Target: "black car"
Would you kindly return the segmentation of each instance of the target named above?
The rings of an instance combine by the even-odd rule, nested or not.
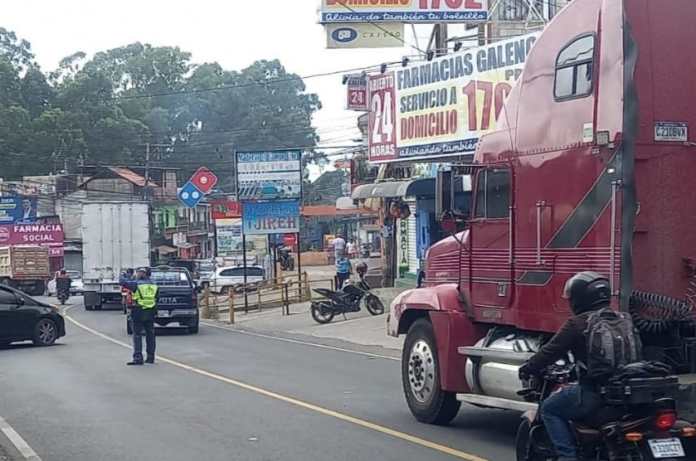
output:
[[[189,271],[185,268],[162,266],[151,268],[151,281],[158,286],[159,290],[158,296],[156,325],[162,327],[174,324],[187,328],[189,333],[196,334],[199,330],[198,290]],[[132,325],[129,314],[127,321],[127,333],[132,335]]]
[[[17,290],[4,286],[0,286],[0,345],[7,345],[13,342],[31,340],[38,346],[50,346],[59,338],[65,335],[65,322],[55,306],[41,302]]]

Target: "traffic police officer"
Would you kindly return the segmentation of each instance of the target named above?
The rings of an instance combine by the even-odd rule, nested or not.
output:
[[[139,268],[136,273],[136,279],[130,281],[126,280],[122,280],[123,286],[132,292],[133,305],[131,311],[131,316],[133,335],[133,360],[126,365],[143,365],[144,362],[149,363],[154,363],[155,355],[155,328],[154,323],[157,311],[157,304],[159,291],[157,286],[150,280],[147,268]],[[147,358],[143,361],[142,348],[142,336],[145,335]]]

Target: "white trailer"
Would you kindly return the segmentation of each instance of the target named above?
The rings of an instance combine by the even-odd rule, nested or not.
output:
[[[84,203],[82,207],[82,218],[83,264],[84,302],[87,310],[100,309],[103,304],[112,303],[121,304],[121,288],[119,282],[120,275],[129,268],[147,267],[150,263],[150,238],[149,205],[144,202],[123,202],[105,201]]]

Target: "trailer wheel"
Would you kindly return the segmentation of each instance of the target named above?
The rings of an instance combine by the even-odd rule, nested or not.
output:
[[[461,405],[453,392],[444,391],[440,386],[440,370],[435,337],[432,325],[427,319],[419,319],[412,325],[407,334],[402,354],[402,383],[405,396],[411,412],[418,421],[430,424],[445,425],[451,422],[457,414]]]

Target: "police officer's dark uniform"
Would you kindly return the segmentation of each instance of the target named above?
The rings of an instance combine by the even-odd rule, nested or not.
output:
[[[149,363],[154,363],[156,342],[155,335],[155,327],[154,323],[157,311],[157,305],[159,290],[157,286],[149,278],[147,269],[138,269],[137,274],[137,279],[133,281],[124,281],[123,286],[132,291],[133,305],[131,311],[131,316],[133,331],[133,361],[126,363],[129,365],[142,365],[144,362]],[[142,348],[142,336],[145,334],[147,358],[143,361]]]

